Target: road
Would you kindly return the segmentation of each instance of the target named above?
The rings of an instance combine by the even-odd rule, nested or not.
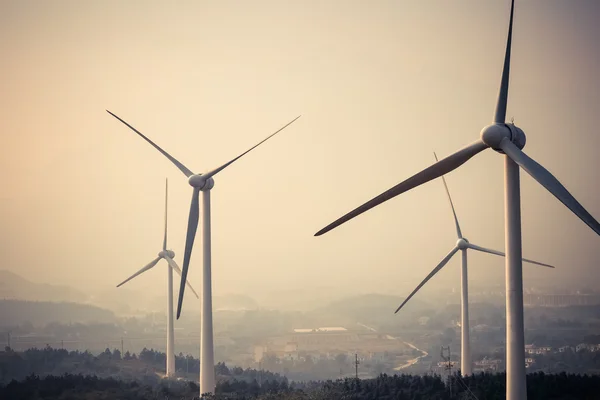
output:
[[[410,360],[406,363],[395,368],[393,369],[396,370],[401,370],[409,367],[417,363],[421,358],[425,357],[429,354],[428,353],[418,348],[412,344],[407,342],[402,342],[405,344],[413,349],[414,349],[422,353],[421,356],[415,358]]]
[[[404,364],[401,365],[394,368],[394,370],[401,370],[409,367],[417,363],[422,358],[428,356],[428,353],[418,348],[414,345],[410,343],[403,341],[404,344],[408,346],[417,351],[421,352],[421,355],[415,358],[410,360]],[[376,329],[361,323],[357,322],[358,325],[363,327],[373,332],[377,332]],[[392,339],[401,340],[398,338],[396,338],[389,335],[386,335],[388,339]]]

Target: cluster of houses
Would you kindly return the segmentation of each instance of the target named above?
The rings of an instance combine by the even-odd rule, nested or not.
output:
[[[590,344],[582,343],[575,346],[566,346],[558,347],[555,351],[555,349],[549,346],[536,346],[532,344],[525,346],[525,350],[526,354],[531,355],[540,355],[552,353],[556,352],[563,353],[567,351],[578,352],[583,351],[596,352],[600,351],[600,344]]]
[[[529,344],[525,346],[525,350],[526,356],[525,360],[526,368],[530,368],[536,363],[535,356],[556,353],[563,353],[568,351],[577,352],[583,351],[596,352],[600,352],[600,344],[590,344],[582,343],[575,346],[564,346],[556,348],[548,346],[537,346],[533,344]],[[499,372],[503,366],[503,360],[485,357],[482,359],[473,362],[473,373],[486,372]],[[447,372],[450,366],[454,370],[461,367],[459,361],[439,361],[430,371],[441,374]]]

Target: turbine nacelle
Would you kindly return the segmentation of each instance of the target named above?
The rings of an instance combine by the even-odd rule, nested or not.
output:
[[[469,241],[465,238],[459,238],[456,243],[456,247],[460,250],[465,250],[469,248]]]
[[[163,250],[158,253],[159,258],[160,257],[163,258],[168,257],[172,259],[174,259],[175,255],[174,251],[170,250]]]
[[[207,177],[203,175],[197,174],[193,175],[191,175],[188,180],[188,183],[193,187],[198,189],[202,191],[206,191],[212,189],[214,186],[214,181],[212,177]]]
[[[484,127],[480,134],[481,140],[487,145],[496,151],[503,154],[505,153],[501,149],[500,143],[506,138],[520,149],[524,148],[526,141],[526,137],[523,131],[512,123],[507,124],[501,123],[495,123]]]

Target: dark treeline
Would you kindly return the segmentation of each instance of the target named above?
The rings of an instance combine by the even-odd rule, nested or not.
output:
[[[2,315],[2,326],[6,327],[15,326],[23,324],[29,324],[34,320],[36,325],[45,325],[52,322],[70,323],[72,321],[84,322],[113,323],[117,320],[113,312],[102,308],[86,304],[62,302],[32,301],[2,299],[0,302],[0,315]]]
[[[5,347],[5,352],[0,352],[0,384],[5,384],[13,380],[22,380],[33,374],[42,377],[49,375],[60,376],[66,374],[83,374],[106,378],[111,377],[126,380],[134,380],[145,379],[149,376],[157,376],[165,373],[166,357],[165,353],[149,349],[144,349],[138,354],[126,352],[122,355],[118,348],[111,351],[107,349],[102,353],[95,355],[88,351],[69,351],[48,346],[43,349],[32,348],[22,352],[17,352]],[[254,369],[243,369],[239,367],[228,367],[222,363],[218,363],[215,367],[216,376],[222,381],[233,380],[243,382],[259,381],[269,381],[281,383],[288,381],[284,376],[267,371],[258,371]],[[181,354],[176,357],[176,369],[178,376],[194,379],[199,375],[199,359]]]
[[[493,400],[505,398],[505,374],[480,374],[466,379],[454,375],[451,392],[449,386],[438,376],[382,375],[375,379],[365,380],[350,379],[322,382],[307,382],[300,384],[272,381],[266,381],[260,384],[255,380],[251,382],[233,380],[218,383],[215,395],[204,397],[213,400],[242,400],[246,399],[269,400],[333,400],[337,399],[358,400],[410,400],[414,399],[431,400],[461,399],[476,398]],[[107,399],[143,400],[152,399],[198,399],[198,387],[195,383],[182,381],[162,380],[151,382],[123,381],[112,378],[101,378],[89,376],[66,374],[62,376],[48,376],[42,379],[32,374],[21,381],[13,381],[0,388],[0,399],[47,400],[84,400]],[[527,376],[528,396],[529,400],[576,399],[597,399],[600,388],[600,377],[594,376],[561,374],[555,375],[536,373]]]

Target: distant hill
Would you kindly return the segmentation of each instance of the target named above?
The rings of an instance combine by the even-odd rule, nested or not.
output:
[[[213,297],[213,302],[215,311],[234,311],[251,310],[255,310],[259,308],[257,301],[251,297],[247,295],[239,294],[227,294],[225,295],[217,295]]]
[[[316,308],[307,314],[322,326],[336,324],[351,324],[347,328],[354,328],[357,322],[376,328],[390,324],[390,322],[413,320],[422,315],[422,313],[431,308],[427,303],[413,298],[402,310],[403,313],[402,318],[394,314],[395,309],[401,304],[404,298],[398,296],[378,294],[364,294],[345,298],[332,302],[322,307]]]
[[[5,270],[0,270],[0,298],[36,301],[73,302],[77,302],[81,303],[86,302],[88,296],[82,292],[71,287],[60,285],[41,284],[32,282],[12,272]]]
[[[45,325],[51,322],[66,323],[112,323],[116,322],[115,314],[111,311],[89,305],[63,302],[59,303],[53,302],[46,302],[15,300],[0,300],[0,328],[14,326],[24,324],[28,322],[36,326],[40,326]]]
[[[341,299],[345,296],[334,288],[326,287],[317,286],[313,287],[308,287],[304,289],[285,289],[264,291],[253,293],[253,297],[255,297],[262,308],[286,311],[310,311],[323,305],[331,303],[333,301]]]
[[[134,291],[124,287],[120,288],[112,287],[99,289],[92,293],[87,294],[74,288],[64,285],[34,283],[12,272],[5,270],[0,270],[0,299],[8,299],[49,302],[64,302],[88,304],[108,309],[120,315],[126,316],[143,314],[151,312],[165,312],[166,303],[165,298],[166,290],[160,292],[143,290]],[[200,310],[199,302],[191,292],[186,291],[186,309]]]

